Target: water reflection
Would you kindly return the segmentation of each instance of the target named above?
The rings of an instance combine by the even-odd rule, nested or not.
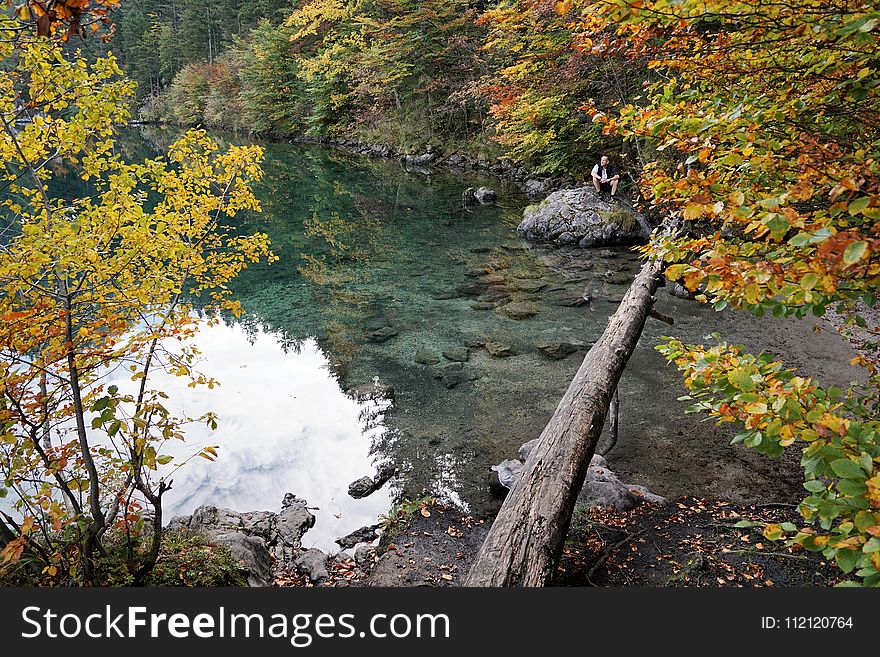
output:
[[[316,526],[305,535],[304,546],[336,550],[334,540],[361,526],[375,523],[377,517],[392,505],[389,490],[381,490],[359,501],[347,496],[347,484],[361,476],[374,474],[371,444],[386,429],[376,416],[388,402],[356,401],[345,395],[331,372],[327,356],[311,338],[300,343],[297,350],[286,349],[273,334],[248,332],[239,324],[203,326],[196,339],[204,361],[200,369],[220,381],[220,387],[192,389],[181,379],[158,372],[151,384],[169,393],[171,410],[195,417],[211,409],[221,416],[216,432],[200,424],[188,427],[186,443],[172,442],[165,451],[183,459],[206,445],[222,445],[216,463],[196,458],[175,473],[173,489],[166,496],[166,515],[188,514],[199,505],[210,504],[239,510],[279,510],[282,497],[288,491],[307,499],[317,518]]]

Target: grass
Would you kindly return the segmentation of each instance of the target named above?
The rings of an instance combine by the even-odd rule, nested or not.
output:
[[[428,508],[438,500],[432,495],[417,499],[405,499],[391,508],[387,514],[380,517],[381,538],[379,544],[379,552],[385,551],[389,545],[395,542],[416,513]]]

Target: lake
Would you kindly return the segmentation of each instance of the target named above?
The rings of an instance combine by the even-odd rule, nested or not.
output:
[[[240,320],[228,317],[198,333],[202,372],[221,381],[215,390],[188,388],[182,381],[158,378],[154,383],[171,394],[170,408],[195,416],[212,409],[220,415],[217,431],[193,426],[177,450],[182,456],[210,443],[221,446],[216,463],[196,459],[175,474],[165,513],[168,517],[188,513],[202,503],[240,510],[277,510],[286,491],[307,499],[318,521],[304,539],[305,546],[334,550],[334,539],[370,523],[401,499],[437,494],[476,516],[490,516],[500,504],[489,487],[489,466],[516,455],[518,446],[540,434],[590,345],[599,336],[639,266],[637,255],[625,249],[582,249],[529,244],[514,231],[528,200],[515,188],[471,172],[410,172],[397,162],[365,159],[332,149],[266,142],[265,179],[257,189],[264,212],[245,218],[242,229],[268,232],[278,262],[249,267],[233,285],[245,311]],[[727,445],[731,434],[683,413],[680,380],[653,349],[664,333],[699,340],[715,329],[752,344],[775,346],[783,352],[795,336],[809,336],[810,325],[717,313],[693,301],[677,299],[660,290],[657,308],[677,319],[675,328],[651,320],[621,383],[621,441],[608,460],[621,475],[665,495],[700,494],[737,499],[790,495],[799,485],[796,463],[780,470],[768,467],[762,457]],[[356,500],[347,495],[348,484],[388,463],[400,474],[374,495]],[[128,134],[119,146],[130,159],[153,155],[165,145],[166,131]],[[498,191],[498,204],[466,208],[461,199],[465,188],[487,185]],[[808,338],[813,360],[834,357],[834,336]],[[369,385],[393,392],[392,399],[371,399],[362,391]]]

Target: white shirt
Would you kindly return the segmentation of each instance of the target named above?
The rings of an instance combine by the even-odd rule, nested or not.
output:
[[[600,166],[601,165],[597,164],[593,167],[591,175],[596,176],[603,180],[608,178],[607,171],[606,167],[601,167],[601,175],[600,172]]]

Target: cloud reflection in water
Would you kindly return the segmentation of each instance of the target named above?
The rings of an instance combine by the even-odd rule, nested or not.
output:
[[[162,452],[183,458],[208,445],[220,445],[218,460],[212,463],[197,457],[173,475],[174,486],[166,496],[165,517],[190,513],[204,503],[241,511],[278,510],[287,491],[307,500],[317,518],[316,526],[305,535],[303,545],[336,552],[334,540],[361,526],[373,524],[391,506],[391,497],[386,488],[358,501],[347,495],[348,484],[361,476],[374,474],[373,458],[368,454],[374,437],[385,430],[381,422],[370,421],[381,402],[357,402],[344,394],[330,370],[328,359],[313,339],[304,341],[299,352],[284,351],[273,334],[246,335],[239,324],[229,325],[203,326],[195,339],[203,360],[198,369],[221,382],[215,389],[187,387],[186,380],[157,372],[151,379],[151,386],[168,392],[170,411],[196,417],[211,409],[220,416],[216,432],[199,423],[186,427],[186,442],[171,441]]]

